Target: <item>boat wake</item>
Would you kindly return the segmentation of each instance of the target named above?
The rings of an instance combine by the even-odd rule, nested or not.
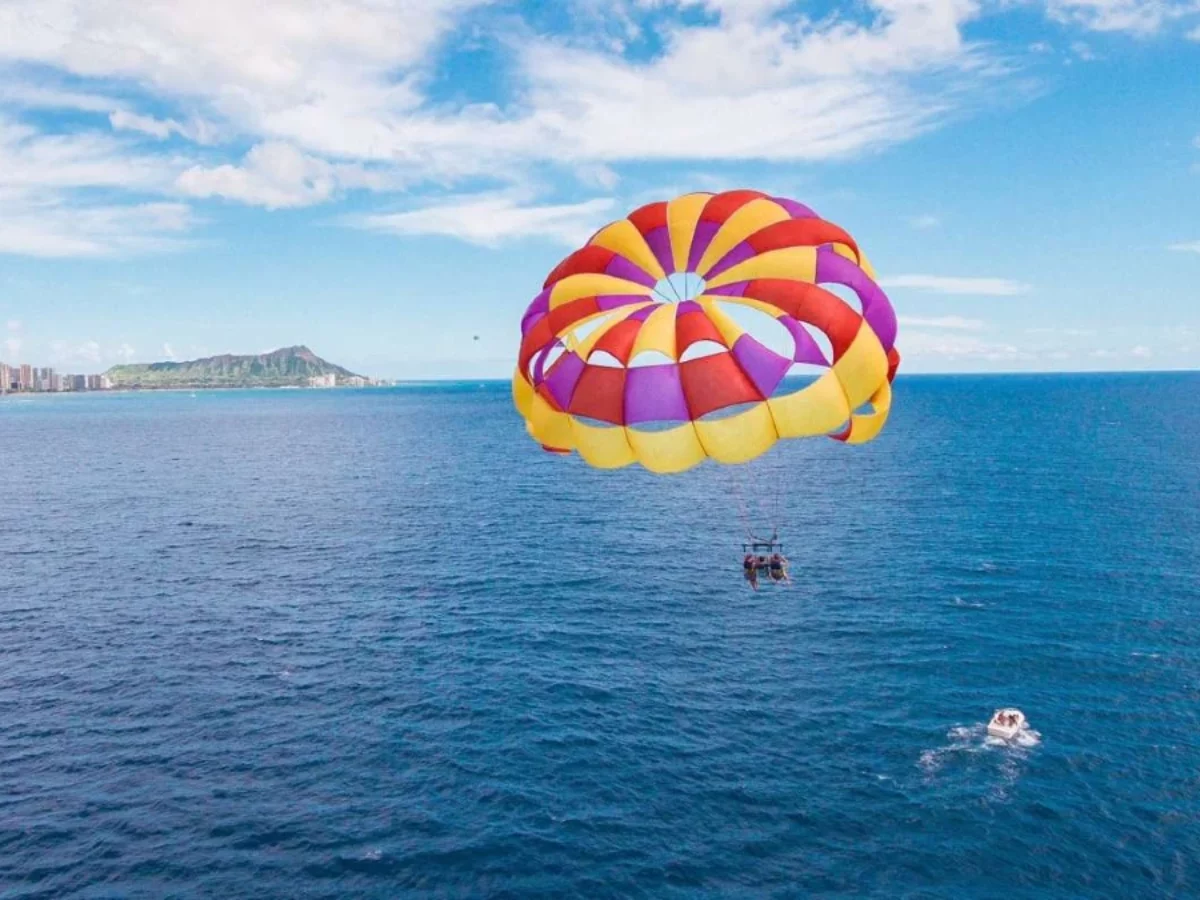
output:
[[[985,608],[985,603],[978,601],[966,600],[960,596],[954,596],[953,598],[952,605],[959,608],[976,609],[981,609]]]
[[[920,756],[918,764],[928,780],[955,772],[979,772],[987,775],[987,780],[992,781],[998,774],[1000,783],[994,783],[989,793],[991,799],[1002,801],[1007,799],[1009,790],[1016,784],[1033,749],[1041,743],[1041,733],[1029,728],[1024,729],[1008,740],[991,736],[987,732],[987,722],[983,722],[968,726],[956,726],[947,732],[948,741],[945,745],[924,751]]]

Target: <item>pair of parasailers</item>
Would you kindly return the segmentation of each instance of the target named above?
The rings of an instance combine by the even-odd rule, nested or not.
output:
[[[780,552],[774,552],[770,557],[748,553],[744,556],[743,566],[744,576],[754,590],[758,590],[758,574],[760,569],[766,568],[772,581],[790,583],[790,579],[787,572],[787,560]]]

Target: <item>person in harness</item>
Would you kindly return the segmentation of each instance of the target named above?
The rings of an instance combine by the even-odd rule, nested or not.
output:
[[[772,554],[769,563],[769,574],[772,580],[776,582],[790,583],[790,578],[787,572],[787,560],[778,551]]]
[[[753,553],[747,553],[744,558],[743,564],[744,576],[746,580],[756,592],[758,588],[758,571],[757,560]]]

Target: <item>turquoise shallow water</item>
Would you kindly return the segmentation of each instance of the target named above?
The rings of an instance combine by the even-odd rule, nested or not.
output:
[[[709,466],[676,478],[598,471],[541,453],[525,436],[503,386],[464,385],[356,392],[266,392],[11,398],[0,401],[2,540],[0,544],[0,897],[689,896],[1026,897],[1198,896],[1200,876],[1200,376],[901,378],[893,420],[879,441],[858,449],[823,441],[787,442],[740,474]],[[740,579],[741,497],[765,519],[776,513],[796,566],[793,588],[749,593]],[[1024,708],[1040,737],[1007,749],[986,742],[982,724],[996,705]]]

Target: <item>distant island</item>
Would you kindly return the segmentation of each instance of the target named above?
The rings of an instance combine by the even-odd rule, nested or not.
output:
[[[371,386],[379,383],[323,360],[305,346],[295,346],[260,355],[223,355],[190,361],[114,366],[103,375],[113,389],[183,389]]]

